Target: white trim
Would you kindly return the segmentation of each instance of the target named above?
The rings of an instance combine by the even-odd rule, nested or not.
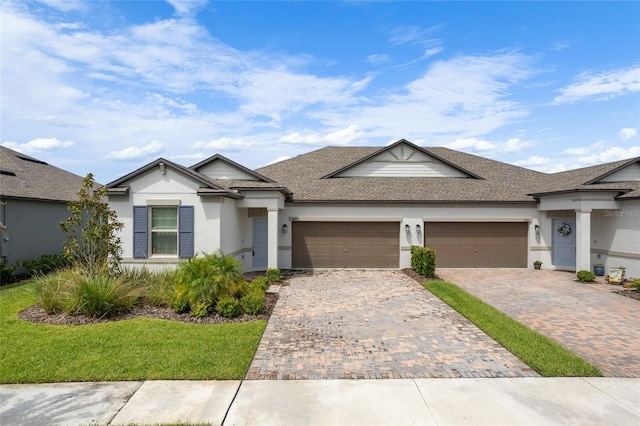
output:
[[[532,222],[532,218],[525,218],[503,217],[490,217],[486,218],[478,217],[422,217],[424,222],[486,222]]]
[[[300,217],[296,216],[297,217],[289,217],[289,222],[364,222],[362,223],[371,222],[397,222],[399,223],[403,221],[403,217],[368,217],[356,217],[350,216],[346,217],[332,216],[327,217],[321,216],[304,216]]]
[[[171,207],[176,206],[180,206],[181,204],[181,200],[179,199],[146,199],[146,205],[149,206],[160,207],[164,207],[168,206]]]

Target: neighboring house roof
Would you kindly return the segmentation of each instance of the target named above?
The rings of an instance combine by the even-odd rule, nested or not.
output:
[[[7,198],[15,198],[66,202],[78,199],[78,192],[82,187],[84,178],[27,155],[0,145],[0,196]]]
[[[616,181],[610,178],[618,174],[621,176],[620,172],[631,167],[640,167],[640,157],[587,167],[548,175],[547,181],[544,185],[540,185],[531,195],[538,197],[544,195],[556,193],[581,192],[588,191],[620,191],[619,199],[640,199],[640,181],[637,177],[635,180],[624,180]],[[622,179],[628,179],[623,176]]]
[[[327,147],[258,169],[259,173],[268,177],[288,188],[293,194],[292,201],[301,202],[349,201],[369,202],[381,201],[416,202],[536,202],[534,198],[527,194],[546,182],[546,174],[445,148],[420,148],[406,141],[402,140],[398,142],[417,148],[422,152],[465,172],[468,177],[333,177],[345,170],[397,145],[397,143],[386,147]]]

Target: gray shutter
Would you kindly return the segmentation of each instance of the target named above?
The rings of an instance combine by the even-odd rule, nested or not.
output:
[[[178,211],[179,215],[179,237],[178,241],[179,253],[179,258],[192,258],[194,255],[194,206],[180,206]]]
[[[148,210],[147,206],[133,206],[133,258],[148,258]]]

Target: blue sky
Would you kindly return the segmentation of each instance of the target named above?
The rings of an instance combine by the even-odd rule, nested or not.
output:
[[[550,173],[640,155],[640,2],[337,2],[95,1],[3,1],[1,5],[1,144],[81,175],[92,172],[100,183],[109,182],[161,156],[187,166],[218,153],[252,169],[325,146],[386,145],[403,137],[421,146],[443,146]]]

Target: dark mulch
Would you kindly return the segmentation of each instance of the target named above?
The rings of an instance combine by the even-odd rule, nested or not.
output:
[[[617,294],[634,299],[640,301],[640,292],[634,289],[628,289],[626,290],[621,290],[612,292],[616,294]]]
[[[138,318],[151,318],[190,323],[212,324],[221,323],[238,323],[257,320],[268,320],[274,308],[279,295],[269,292],[266,296],[266,301],[264,310],[260,314],[254,315],[243,315],[239,317],[230,319],[222,317],[216,313],[203,318],[192,317],[187,313],[183,314],[179,314],[167,307],[157,307],[145,305],[139,306],[135,306],[133,310],[129,312],[107,318],[90,318],[83,315],[72,316],[62,313],[49,315],[44,311],[40,305],[34,305],[24,310],[19,313],[19,318],[23,320],[35,323],[43,323],[57,325],[83,325],[103,323]]]

